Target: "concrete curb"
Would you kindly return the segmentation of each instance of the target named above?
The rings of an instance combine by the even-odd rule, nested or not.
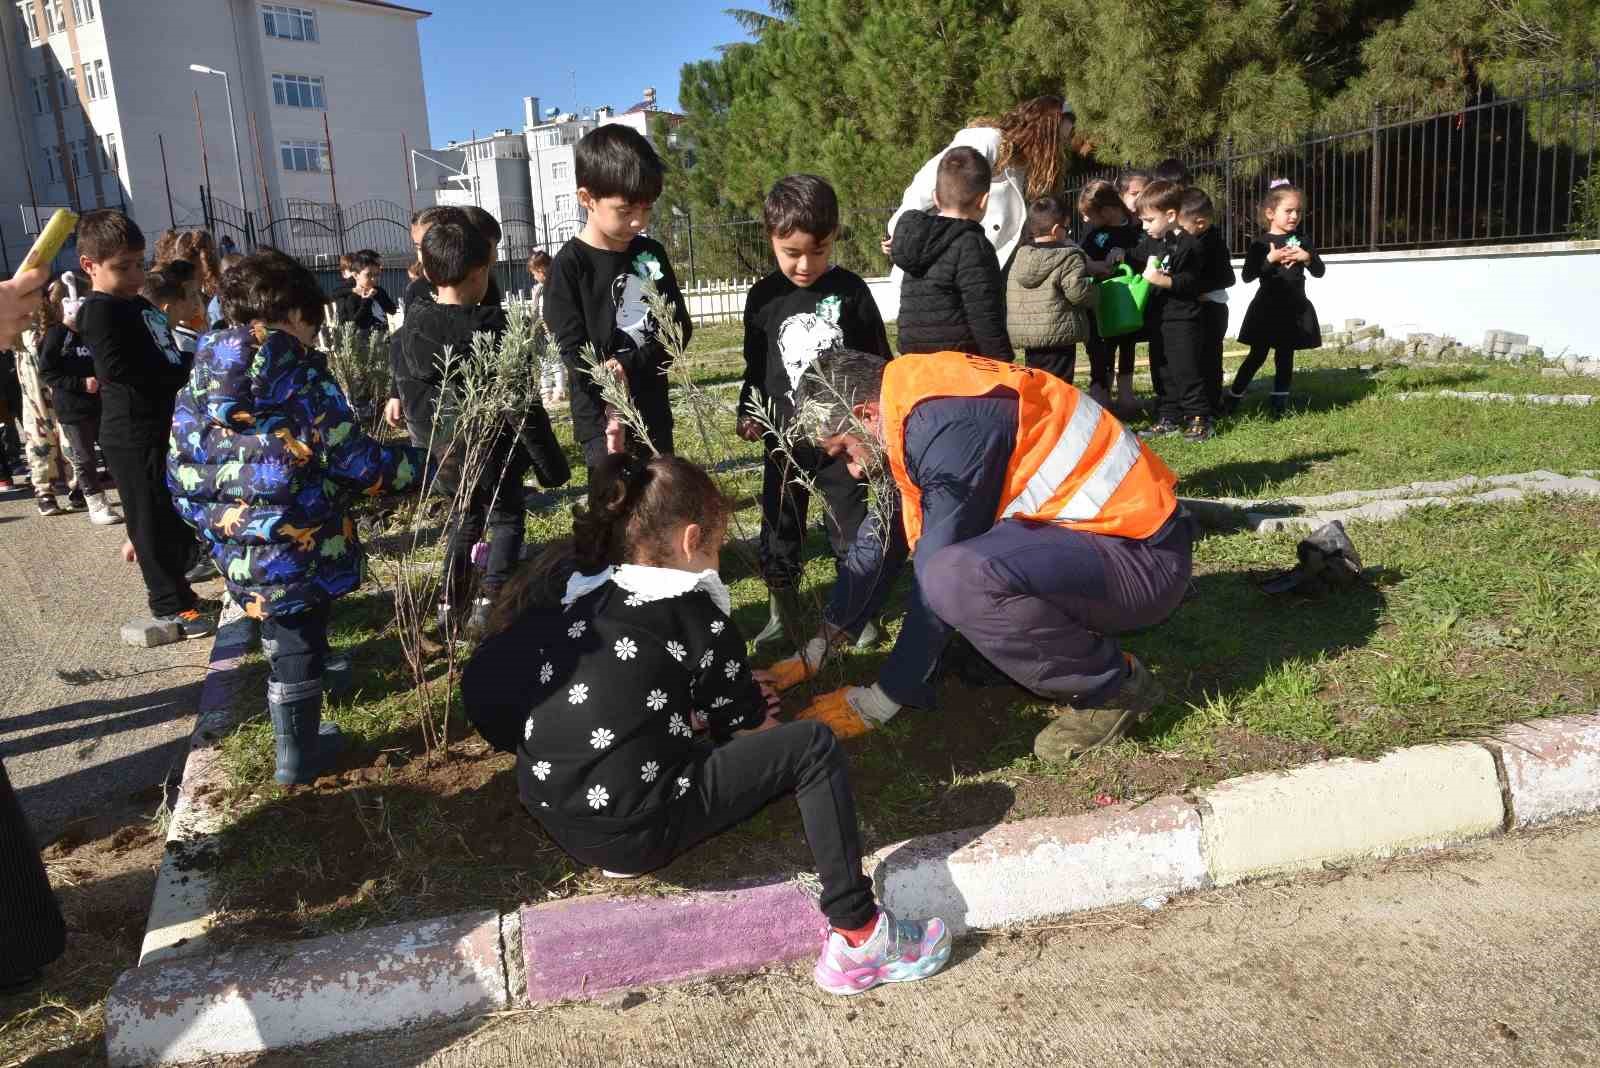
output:
[[[1539,406],[1564,406],[1585,407],[1594,404],[1597,398],[1593,395],[1571,394],[1519,394],[1479,391],[1460,391],[1448,389],[1430,391],[1404,392],[1394,394],[1398,400],[1455,399],[1478,402],[1521,403]]]
[[[1503,770],[1508,810],[1508,826],[1521,828],[1563,817],[1600,811],[1600,716],[1573,716],[1512,725],[1491,746]]]

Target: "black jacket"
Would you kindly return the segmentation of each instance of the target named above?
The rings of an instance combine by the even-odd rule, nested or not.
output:
[[[101,400],[99,394],[87,392],[85,380],[95,375],[93,351],[79,334],[61,323],[49,328],[41,341],[38,356],[38,368],[40,379],[51,388],[51,400],[58,422],[64,425],[72,425],[98,419],[101,413]]]
[[[77,316],[81,335],[92,351],[102,404],[101,445],[122,448],[165,447],[170,436],[176,393],[187,381],[193,357],[178,350],[166,317],[143,297],[124,298],[96,291],[86,298]]]
[[[893,234],[892,261],[905,272],[900,294],[899,343],[901,354],[958,351],[1009,361],[1014,355],[1006,329],[1005,287],[995,251],[978,223],[910,209],[902,214]]]
[[[334,293],[333,302],[340,322],[353,324],[356,329],[363,331],[379,330],[386,333],[388,329],[387,316],[397,311],[396,302],[380,285],[370,294],[364,297],[356,293],[353,288],[342,288]]]
[[[1219,228],[1214,226],[1209,228],[1196,239],[1201,259],[1199,273],[1201,292],[1206,293],[1235,286],[1237,280],[1231,261],[1231,253]]]

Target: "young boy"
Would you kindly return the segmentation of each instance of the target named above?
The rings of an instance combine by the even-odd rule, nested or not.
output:
[[[793,642],[801,636],[798,591],[810,493],[796,482],[790,463],[800,463],[823,495],[828,536],[836,561],[843,559],[867,514],[867,487],[849,474],[847,458],[829,458],[809,446],[783,451],[754,414],[764,411],[779,430],[787,427],[795,414],[791,394],[803,374],[823,351],[843,347],[892,357],[885,327],[870,289],[858,275],[829,263],[840,225],[838,201],[832,186],[820,177],[800,173],[777,181],[765,199],[764,220],[778,268],[750,289],[744,316],[745,373],[739,401],[738,434],[747,441],[765,441],[759,566],[770,591],[770,619],[753,641],[757,654]],[[876,627],[870,622],[859,636],[865,645],[874,640]]]
[[[339,259],[340,281],[329,296],[328,302],[337,305],[354,289],[354,266],[355,254],[347,252],[340,255]]]
[[[336,292],[333,302],[339,321],[352,323],[356,330],[365,333],[376,331],[382,334],[388,334],[388,317],[396,312],[397,306],[394,300],[379,283],[382,268],[381,257],[377,251],[365,249],[349,255],[350,267],[350,287]]]
[[[565,368],[556,352],[548,344],[548,330],[539,336],[540,387],[542,398],[547,408],[556,405],[566,403],[567,384]],[[526,264],[533,283],[530,300],[534,313],[542,324],[544,320],[544,294],[552,260],[548,252],[541,249],[532,252]]]
[[[1005,323],[1005,288],[996,254],[980,224],[986,211],[992,171],[984,155],[964,145],[947,151],[938,166],[934,199],[937,214],[909,209],[902,214],[892,236],[892,259],[905,273],[900,296],[898,341],[902,354],[958,351],[1008,361],[1014,356]]]
[[[102,405],[100,446],[120,496],[130,540],[136,552],[153,619],[137,620],[124,628],[125,639],[141,646],[212,635],[215,622],[199,614],[197,597],[184,576],[194,540],[177,513],[163,473],[176,393],[188,378],[188,362],[175,344],[167,317],[139,294],[144,284],[144,236],[135,223],[122,212],[106,209],[84,213],[77,230],[81,269],[90,277],[92,290],[77,315],[81,335],[92,351]]]
[[[276,782],[306,784],[329,769],[342,743],[336,726],[321,723],[331,602],[360,586],[363,555],[347,505],[357,493],[372,496],[406,490],[422,480],[425,456],[409,446],[381,446],[364,432],[338,385],[311,351],[324,315],[323,292],[311,272],[283,253],[264,250],[245,259],[225,279],[221,290],[227,319],[246,325],[208,334],[197,353],[193,373],[178,395],[164,475],[184,520],[204,537],[234,599],[261,624],[261,645],[271,667],[266,691],[276,745]]]
[[[195,265],[185,260],[173,260],[147,273],[140,294],[165,316],[171,328],[174,344],[185,357],[185,362],[191,364],[197,347],[199,334],[192,324],[203,321],[202,297],[199,290]]]
[[[1069,384],[1073,383],[1077,345],[1093,340],[1089,315],[1097,295],[1084,252],[1066,238],[1067,209],[1058,197],[1049,195],[1038,198],[1030,205],[1026,228],[1031,241],[1019,247],[1007,279],[1007,329],[1013,342],[1023,346],[1025,365],[1051,373]],[[1098,380],[1091,383],[1092,399],[1103,406],[1110,404],[1109,394]]]
[[[1227,289],[1237,283],[1229,251],[1220,231],[1212,225],[1215,214],[1212,200],[1204,190],[1197,188],[1185,189],[1179,211],[1179,224],[1188,235],[1198,241],[1202,264],[1199,270],[1202,293],[1200,311],[1205,334],[1201,366],[1207,397],[1214,415],[1222,409],[1223,351],[1229,318]]]
[[[671,359],[658,337],[658,325],[644,298],[644,285],[650,282],[672,310],[686,345],[692,334],[692,324],[665,248],[643,233],[663,185],[664,165],[647,139],[630,127],[609,123],[589,133],[574,148],[578,203],[588,214],[583,230],[562,246],[553,259],[544,295],[546,322],[568,373],[574,431],[591,471],[608,452],[606,405],[582,358],[583,347],[590,344],[605,370],[624,381],[643,419],[651,443],[664,455],[673,451],[673,422],[666,375]]]
[[[1137,207],[1147,237],[1159,243],[1144,268],[1144,277],[1162,294],[1157,324],[1166,361],[1156,423],[1140,435],[1147,438],[1182,432],[1186,439],[1197,443],[1212,437],[1212,409],[1208,399],[1202,370],[1206,333],[1201,310],[1203,254],[1198,239],[1186,233],[1177,221],[1185,189],[1171,181],[1155,180],[1140,195]]]
[[[503,308],[482,303],[489,282],[493,247],[479,228],[457,222],[434,223],[423,237],[421,249],[424,275],[435,288],[434,300],[417,303],[402,326],[396,381],[413,441],[426,445],[441,462],[440,487],[457,500],[460,513],[452,516],[445,586],[438,612],[441,630],[450,635],[464,618],[470,632],[482,632],[498,593],[519,563],[524,533],[524,477],[531,468],[547,488],[566,482],[566,462],[542,412],[525,414],[506,424],[491,446],[482,471],[464,503],[457,492],[459,458],[444,430],[434,425],[445,378],[444,353],[448,347],[457,359],[470,357],[475,334],[487,334],[498,340],[507,327]],[[471,597],[472,551],[487,529],[490,536],[487,566],[480,597]]]

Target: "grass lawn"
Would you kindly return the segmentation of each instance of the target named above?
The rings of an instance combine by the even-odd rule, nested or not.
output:
[[[1212,535],[1198,544],[1193,595],[1167,624],[1127,640],[1168,689],[1159,713],[1129,742],[1063,768],[1039,764],[1029,747],[1051,710],[1020,690],[945,684],[937,710],[904,712],[891,726],[849,746],[868,846],[927,831],[980,825],[1192,789],[1225,777],[1337,755],[1369,756],[1418,741],[1483,734],[1503,722],[1596,707],[1600,673],[1591,651],[1600,646],[1600,503],[1539,500],[1508,506],[1422,511],[1387,525],[1357,525],[1350,531],[1371,572],[1369,585],[1313,598],[1269,599],[1256,583],[1294,560],[1294,536]],[[224,836],[218,875],[225,892],[221,937],[309,935],[405,918],[558,897],[601,887],[597,874],[575,868],[519,808],[510,755],[494,754],[460,722],[449,757],[424,754],[387,594],[375,581],[336,608],[334,645],[358,651],[360,692],[331,713],[356,742],[341,774],[313,788],[285,792],[271,784],[272,742],[255,680],[242,693],[250,718],[224,743],[239,820]],[[1583,391],[1515,368],[1350,370],[1362,357],[1318,352],[1295,383],[1301,413],[1277,423],[1262,417],[1253,399],[1217,440],[1197,447],[1170,438],[1158,444],[1191,496],[1269,496],[1381,487],[1425,478],[1600,467],[1600,410],[1395,400],[1393,393],[1444,387],[1529,392]],[[641,891],[811,866],[793,804],[782,803],[633,888]],[[731,391],[680,392],[679,451],[719,470],[726,489],[742,499],[735,539],[756,534],[757,451],[731,435]],[[688,360],[697,387],[736,381],[741,367],[736,326],[701,329]],[[738,542],[723,555],[739,627],[750,635],[765,621],[765,591]],[[577,487],[541,496],[530,510],[528,540],[541,543],[566,533]],[[886,646],[850,657],[824,685],[869,681]],[[805,588],[820,598],[833,575],[816,532]],[[710,429],[703,437],[694,427],[697,409]]]

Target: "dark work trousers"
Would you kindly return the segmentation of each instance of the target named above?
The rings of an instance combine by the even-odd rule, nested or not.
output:
[[[1063,346],[1051,348],[1025,348],[1024,353],[1024,362],[1026,367],[1046,371],[1071,385],[1075,374],[1077,354],[1077,344],[1068,344]]]
[[[270,615],[261,623],[260,636],[263,654],[267,657],[272,678],[285,685],[310,682],[322,678],[329,649],[328,632],[332,607],[330,602],[323,602],[316,607],[286,615]]]
[[[1103,339],[1097,335],[1085,345],[1089,353],[1091,384],[1111,390],[1114,375],[1132,375],[1135,369],[1137,340],[1134,334],[1111,339]]]
[[[1114,636],[1158,624],[1167,619],[1183,600],[1191,573],[1192,526],[1186,517],[1174,516],[1160,531],[1143,541],[1082,532],[1054,524],[1005,519],[983,535],[945,547],[930,561],[921,579],[921,590],[934,612],[1017,684],[1042,697],[1077,707],[1093,707],[1113,698],[1126,676],[1125,662]]]
[[[99,433],[99,421],[98,416],[79,422],[61,424],[61,430],[66,439],[67,457],[74,470],[76,485],[81,492],[91,496],[103,492],[104,487],[98,470],[95,450]]]
[[[1147,309],[1144,329],[1138,337],[1146,342],[1152,382],[1152,390],[1155,400],[1157,419],[1161,417],[1162,405],[1168,386],[1166,378],[1166,357],[1160,321],[1151,317],[1150,310]]]
[[[1217,411],[1220,407],[1223,384],[1223,351],[1229,318],[1229,312],[1226,304],[1203,300],[1200,304],[1201,318],[1205,332],[1201,364],[1207,400],[1212,412]]]
[[[1159,400],[1159,418],[1177,422],[1198,416],[1211,417],[1213,409],[1208,400],[1203,368],[1206,339],[1204,322],[1199,318],[1164,319],[1160,328],[1165,365],[1162,390]]]
[[[1246,359],[1237,372],[1230,391],[1237,396],[1243,396],[1254,376],[1264,364],[1270,347],[1266,344],[1255,344],[1251,349]],[[1273,394],[1286,396],[1291,390],[1294,366],[1294,349],[1280,346],[1273,350],[1274,366]]]
[[[0,917],[0,986],[22,982],[61,955],[65,948],[65,925],[40,855],[39,847],[2,764],[0,767]]]
[[[803,569],[803,551],[811,492],[798,478],[794,466],[801,465],[823,498],[825,526],[835,561],[842,561],[868,512],[868,485],[850,474],[846,457],[831,458],[816,448],[798,446],[792,452],[775,453],[770,440],[764,457],[762,499],[763,522],[759,548],[759,564],[764,581],[772,589],[791,589],[798,585]]]
[[[484,596],[493,597],[509,578],[520,560],[526,522],[524,482],[532,463],[513,433],[504,429],[498,436],[471,493],[464,504],[457,499],[458,513],[451,517],[443,600],[453,606],[464,607],[470,598],[473,567],[471,556],[474,545],[489,533],[488,559],[482,584]],[[441,491],[457,497],[455,475],[449,462],[442,466],[438,479]]]
[[[195,607],[198,599],[183,575],[194,559],[195,532],[178,516],[165,480],[166,443],[139,447],[101,446],[104,456],[117,488],[128,531],[146,587],[149,607],[154,616],[167,616]]]
[[[582,863],[629,874],[656,870],[694,846],[749,819],[774,800],[794,793],[822,886],[820,907],[831,925],[849,930],[870,924],[878,912],[870,880],[862,873],[862,848],[845,755],[828,727],[811,721],[796,721],[738,737],[698,757],[686,774],[692,784],[689,795],[668,807],[658,823],[616,832],[601,831],[598,821],[551,821],[540,808],[532,810],[561,847]]]

